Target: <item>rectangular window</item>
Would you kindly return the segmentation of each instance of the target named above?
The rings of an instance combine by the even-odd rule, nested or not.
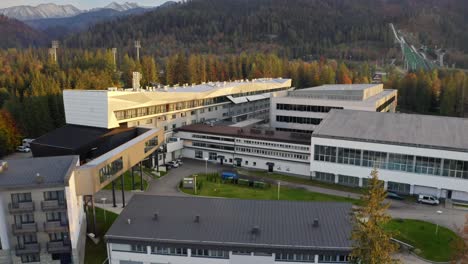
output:
[[[344,175],[338,175],[338,182],[339,184],[348,186],[355,187],[359,186],[359,177],[348,176]]]
[[[203,157],[203,151],[195,150],[195,158],[197,158],[202,159]]]
[[[65,200],[64,191],[62,190],[59,190],[55,191],[48,191],[44,192],[44,201],[52,201],[56,200],[63,201]]]
[[[355,165],[359,166],[360,165],[361,157],[361,150],[345,148],[338,148],[338,163],[344,164]]]
[[[410,185],[408,184],[401,183],[388,181],[387,190],[390,191],[397,193],[406,194],[410,194]]]
[[[132,244],[131,246],[131,250],[132,252],[143,253],[147,253],[147,249],[146,245],[136,244]]]
[[[417,156],[416,159],[415,171],[416,173],[425,174],[436,175],[440,175],[441,159],[437,158],[427,157],[421,157]]]
[[[23,203],[32,202],[32,198],[31,193],[13,193],[15,194],[11,194],[12,201],[13,205],[17,205],[19,203]]]
[[[335,175],[330,173],[318,172],[316,172],[316,180],[317,180],[325,182],[334,183],[335,181]]]
[[[14,215],[14,219],[16,226],[21,227],[22,224],[28,224],[33,223],[35,222],[34,218],[34,214],[32,213],[23,213],[25,214],[20,214]]]
[[[21,258],[21,262],[24,263],[40,262],[40,258],[39,254],[30,254],[26,255],[22,255]]]
[[[46,214],[46,218],[47,222],[59,222],[66,223],[67,219],[67,216],[65,212],[47,212]]]
[[[156,136],[154,137],[149,140],[145,142],[145,153],[146,153],[158,145],[158,137]]]
[[[337,150],[336,147],[325,146],[315,145],[314,158],[317,161],[336,162],[336,154]]]
[[[386,159],[387,153],[383,152],[371,151],[364,150],[363,153],[362,166],[367,167],[373,167],[385,169],[386,167]]]
[[[387,165],[387,169],[392,170],[403,171],[410,172],[414,172],[414,168],[413,164],[414,160],[414,156],[410,155],[399,154],[389,153],[389,160]]]
[[[116,160],[113,161],[109,164],[99,170],[100,182],[101,183],[105,182],[121,170],[123,169],[123,158],[121,157]]]
[[[443,176],[453,177],[458,178],[468,179],[468,161],[450,160],[446,159],[445,161],[444,159],[443,172]]]
[[[209,160],[217,160],[217,153],[213,152],[209,152]]]
[[[276,120],[277,122],[292,123],[305,124],[316,125],[320,124],[320,123],[322,119],[318,118],[299,117],[297,116],[276,116]]]
[[[192,249],[191,252],[193,257],[197,257],[216,258],[221,258],[228,259],[229,257],[229,252],[227,251],[218,250],[200,249]]]
[[[152,254],[165,255],[183,256],[187,256],[187,248],[181,248],[163,247],[153,247],[152,250]]]

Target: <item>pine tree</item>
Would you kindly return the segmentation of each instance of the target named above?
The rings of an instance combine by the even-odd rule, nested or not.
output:
[[[351,238],[354,242],[353,249],[350,256],[358,263],[365,264],[383,264],[398,263],[398,260],[393,259],[393,255],[397,249],[397,245],[390,241],[392,234],[384,229],[384,225],[389,222],[391,218],[386,212],[390,204],[384,202],[386,194],[381,181],[378,178],[378,172],[375,167],[371,173],[367,192],[361,199],[364,205],[357,210],[354,219],[354,226]]]

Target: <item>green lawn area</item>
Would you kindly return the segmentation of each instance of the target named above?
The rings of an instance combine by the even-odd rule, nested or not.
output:
[[[90,238],[86,237],[85,258],[85,264],[102,264],[107,257],[107,253],[106,244],[103,237],[112,224],[114,222],[118,215],[112,212],[106,211],[106,222],[104,219],[104,210],[96,207],[97,227],[98,227],[96,236],[100,238],[100,242],[96,245]],[[90,223],[92,223],[92,210],[89,214]],[[89,229],[92,230],[92,225]]]
[[[253,176],[266,178],[300,184],[314,186],[331,189],[361,194],[366,190],[361,188],[347,186],[336,184],[323,182],[306,178],[299,177],[287,175],[276,173],[270,173],[266,171],[256,171],[250,170],[241,169],[237,170],[239,174],[249,175]]]
[[[131,173],[127,171],[127,172],[124,173],[124,190],[129,191],[133,190],[132,185],[132,180]],[[140,177],[139,173],[134,173],[135,183],[135,190],[140,190],[140,182],[141,177]],[[115,179],[115,184],[116,190],[121,190],[121,182],[120,178]],[[105,190],[112,190],[112,185],[111,183],[104,187]],[[147,181],[143,179],[143,185],[145,191],[148,185]]]
[[[216,183],[206,180],[206,176],[200,175],[200,173],[196,180],[202,182],[202,188],[198,191],[198,195],[204,196],[223,197],[232,198],[249,199],[272,200],[277,200],[277,188],[274,186],[264,189],[250,187],[227,183]],[[296,189],[284,187],[280,187],[280,200],[309,201],[323,201],[344,202],[348,202],[359,205],[360,201],[355,199],[330,195],[311,192],[301,189]],[[194,195],[194,190],[190,189],[180,189],[184,192],[190,194]]]
[[[450,261],[453,252],[452,245],[452,241],[459,239],[461,239],[456,233],[444,227],[439,226],[438,235],[436,235],[436,225],[425,221],[406,219],[393,219],[387,224],[386,229],[396,232],[395,238],[411,245],[415,247],[415,253],[428,260],[435,261]]]

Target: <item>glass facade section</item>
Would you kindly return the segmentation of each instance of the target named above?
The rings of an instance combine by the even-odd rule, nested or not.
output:
[[[468,179],[468,161],[448,160],[444,160],[443,169],[443,176],[453,177],[458,178]]]
[[[335,181],[335,175],[330,173],[318,172],[316,172],[316,178],[314,179],[325,182],[334,183]]]
[[[390,153],[389,156],[389,160],[387,165],[387,169],[392,170],[403,171],[410,172],[414,172],[414,165],[413,167],[414,160],[414,156],[410,155],[398,154]]]
[[[229,257],[229,252],[227,251],[219,250],[201,249],[192,249],[191,251],[191,255],[194,257],[200,257],[219,258],[223,258],[228,259]]]
[[[441,171],[440,172],[441,163],[441,159],[437,158],[427,157],[421,157],[417,156],[416,159],[415,172],[421,174],[440,175]]]
[[[360,165],[361,155],[361,150],[345,148],[338,148],[338,163],[344,164],[355,165],[359,166]]]
[[[152,254],[165,255],[186,256],[187,256],[187,248],[182,248],[164,247],[153,247],[152,250]]]
[[[374,151],[369,151],[365,150],[364,149],[363,154],[362,166],[367,167],[373,167],[385,169],[386,167],[386,161],[387,153]]]
[[[406,194],[410,194],[410,185],[408,184],[393,182],[389,181],[387,186],[387,190],[390,191],[397,193]]]
[[[109,179],[113,176],[118,172],[123,169],[123,159],[121,156],[120,158],[112,162],[99,170],[100,182],[101,183],[102,183]]]
[[[325,146],[315,145],[314,158],[314,160],[318,161],[335,162],[336,162],[336,154],[337,150],[336,147]]]
[[[359,177],[348,176],[344,175],[338,175],[338,183],[342,185],[350,186],[355,187],[359,186]]]
[[[276,116],[276,121],[278,122],[289,123],[306,124],[319,125],[322,119],[318,118],[299,117],[297,116]]]
[[[158,145],[158,137],[156,136],[154,137],[149,140],[145,142],[145,153],[146,153]]]
[[[289,262],[287,261],[296,262],[314,262],[315,260],[315,255],[313,254],[304,254],[284,253],[276,253],[275,256],[275,260],[278,261],[284,261]]]
[[[277,104],[277,110],[295,111],[308,112],[318,112],[327,113],[332,109],[343,109],[343,107],[320,106],[310,105],[304,105],[286,104]]]

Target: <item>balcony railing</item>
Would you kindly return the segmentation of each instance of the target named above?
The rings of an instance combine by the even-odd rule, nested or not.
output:
[[[8,206],[10,214],[11,213],[17,213],[30,212],[35,210],[35,206],[34,202],[29,202],[11,203],[10,202]]]
[[[19,256],[29,254],[35,254],[40,253],[40,244],[36,243],[34,244],[30,244],[18,245],[15,247],[16,255],[17,256]]]
[[[13,224],[12,226],[13,234],[15,235],[29,233],[35,233],[38,231],[37,224],[38,223],[26,223],[22,224]]]
[[[63,210],[65,210],[67,207],[66,201],[52,200],[48,200],[50,201],[42,201],[41,204],[41,209],[44,211]]]
[[[68,231],[68,223],[64,222],[56,221],[58,222],[45,222],[44,225],[44,231],[47,232],[51,233],[58,232],[63,232]]]
[[[52,254],[59,253],[67,253],[71,251],[71,244],[69,240],[67,240],[65,241],[48,242],[47,245],[47,249],[48,253]]]

